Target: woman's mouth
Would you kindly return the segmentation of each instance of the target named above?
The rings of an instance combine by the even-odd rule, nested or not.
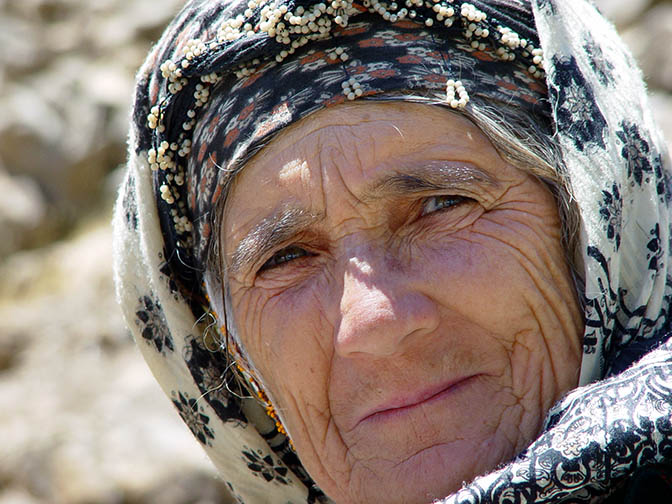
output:
[[[436,386],[418,390],[413,393],[405,393],[377,405],[366,413],[357,423],[358,425],[364,422],[368,422],[373,421],[377,422],[390,420],[408,413],[417,408],[427,406],[446,398],[456,393],[467,385],[481,374],[477,374],[463,377],[440,384]]]

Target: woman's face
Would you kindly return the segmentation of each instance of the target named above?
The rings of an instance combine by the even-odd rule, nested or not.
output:
[[[225,211],[222,234],[233,314],[238,333],[288,431],[303,464],[320,487],[337,502],[428,502],[456,490],[462,483],[514,456],[537,436],[547,409],[564,393],[577,385],[582,320],[560,241],[560,224],[553,196],[542,182],[504,162],[484,135],[470,121],[438,107],[406,103],[360,103],[323,110],[287,129],[250,162],[234,184]]]

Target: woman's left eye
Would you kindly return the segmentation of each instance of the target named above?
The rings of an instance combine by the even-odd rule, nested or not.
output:
[[[423,216],[448,208],[456,206],[465,201],[467,198],[461,196],[449,195],[439,195],[437,196],[431,196],[424,199],[423,202],[421,212],[421,216]]]
[[[264,263],[259,270],[259,272],[279,267],[305,256],[314,255],[299,246],[293,245],[280,250]]]

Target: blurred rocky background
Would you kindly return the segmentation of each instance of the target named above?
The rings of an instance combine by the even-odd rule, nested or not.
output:
[[[135,69],[184,0],[0,0],[0,504],[226,503],[222,484],[200,449],[153,380],[125,330],[112,292],[110,212],[125,153],[125,138]],[[672,0],[597,0],[597,4],[616,24],[639,60],[649,82],[656,114],[672,140]]]
[[[111,276],[111,209],[125,153],[126,134],[134,74],[153,43],[184,0],[0,0],[0,504],[61,504],[221,503],[228,501],[212,466],[154,381],[126,331],[114,298]]]

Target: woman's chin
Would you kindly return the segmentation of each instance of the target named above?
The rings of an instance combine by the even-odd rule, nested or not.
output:
[[[531,422],[529,418],[542,416],[535,410],[525,411],[521,404],[503,394],[501,385],[494,376],[479,374],[418,404],[385,410],[367,415],[352,428],[342,430],[338,439],[344,457],[334,457],[325,452],[322,457],[301,457],[320,487],[338,503],[388,502],[393,503],[428,503],[447,496],[459,489],[464,482],[468,482],[510,459],[535,436],[539,422]],[[298,438],[297,450],[300,455],[305,446]],[[340,461],[337,468],[333,462]],[[318,459],[319,464],[310,464]]]
[[[335,493],[332,497],[338,504],[359,504],[375,502],[414,504],[425,504],[446,497],[459,489],[464,483],[513,456],[511,447],[496,446],[496,443],[486,442],[457,441],[449,444],[437,444],[423,449],[402,461],[373,460],[354,467],[346,489]]]

